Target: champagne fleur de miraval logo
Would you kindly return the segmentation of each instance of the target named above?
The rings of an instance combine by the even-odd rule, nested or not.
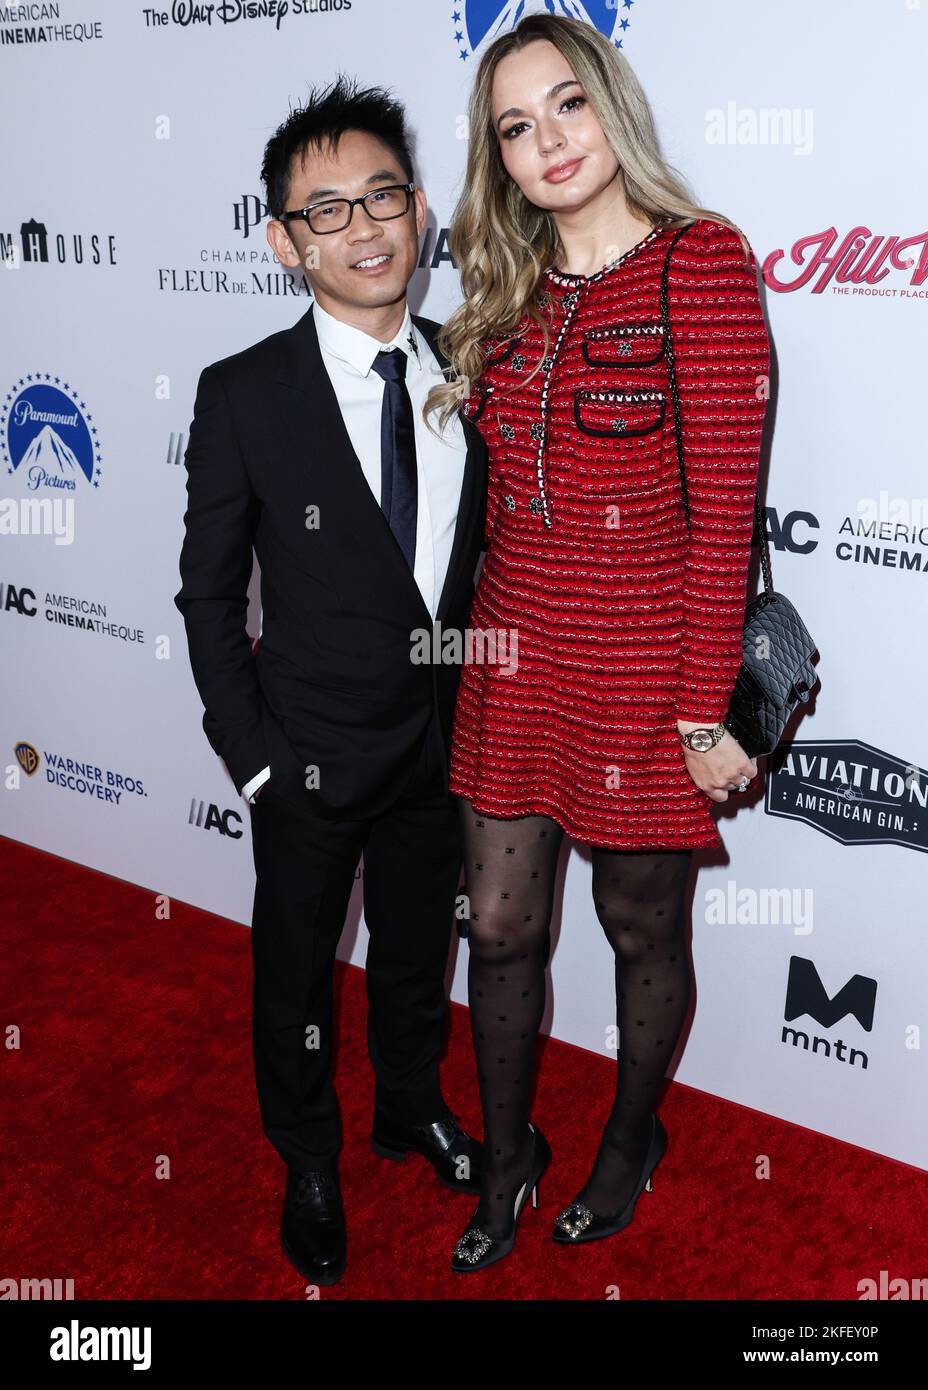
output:
[[[466,61],[473,56],[479,47],[513,28],[521,18],[530,13],[547,13],[589,22],[620,49],[630,22],[630,14],[634,0],[533,0],[475,0],[462,0],[451,5],[453,35],[460,59]]]
[[[75,493],[86,486],[99,487],[102,475],[100,446],[97,429],[85,402],[66,380],[46,372],[24,375],[5,396],[0,414],[0,446],[7,473],[24,478],[27,489],[33,492],[45,489],[58,493]]]

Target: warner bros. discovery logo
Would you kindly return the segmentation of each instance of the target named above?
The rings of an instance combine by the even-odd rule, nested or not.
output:
[[[925,852],[928,848],[928,771],[916,765],[856,739],[789,742],[771,756],[766,788],[765,809],[768,814],[799,820],[845,845],[894,844]]]
[[[37,749],[27,741],[21,740],[14,746],[14,754],[19,765],[28,777],[32,777],[37,771],[40,765],[41,758]]]
[[[781,1043],[790,1043],[795,1048],[867,1070],[869,1054],[839,1038],[812,1035],[806,1029],[788,1026],[796,1019],[806,1015],[829,1031],[850,1015],[865,1032],[872,1032],[877,984],[876,980],[857,974],[851,977],[833,996],[829,996],[812,960],[793,955],[790,959]]]

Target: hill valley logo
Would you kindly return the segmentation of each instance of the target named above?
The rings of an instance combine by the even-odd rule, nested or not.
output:
[[[458,57],[464,61],[474,56],[477,49],[513,28],[524,15],[531,13],[546,13],[588,22],[620,49],[622,44],[630,23],[630,13],[634,0],[535,0],[476,0],[464,0],[452,6],[453,38],[458,50]]]
[[[804,290],[819,296],[829,287],[832,294],[903,299],[919,302],[926,297],[921,287],[928,275],[928,231],[907,236],[875,234],[866,225],[858,225],[840,236],[836,226],[796,238],[789,248],[775,248],[764,259],[760,270],[767,288],[779,294]]]
[[[36,372],[22,377],[5,397],[0,415],[0,447],[7,473],[22,478],[28,491],[49,490],[58,493],[75,493],[87,487],[99,488],[102,475],[100,445],[92,415],[76,391],[59,377]]]

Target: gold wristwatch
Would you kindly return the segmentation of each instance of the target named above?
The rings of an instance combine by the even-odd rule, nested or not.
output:
[[[694,751],[705,752],[715,746],[725,734],[726,730],[724,723],[717,723],[715,726],[695,729],[685,733],[677,731],[682,745]]]

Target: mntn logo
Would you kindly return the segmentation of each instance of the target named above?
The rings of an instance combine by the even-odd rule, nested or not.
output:
[[[814,1036],[811,1040],[805,1031],[786,1026],[804,1013],[828,1029],[850,1013],[865,1031],[872,1031],[877,984],[875,980],[856,974],[833,996],[828,995],[812,960],[795,956],[790,959],[784,1016],[786,1020],[781,1035],[781,1042],[791,1041],[793,1046],[815,1053],[867,1069],[869,1056],[862,1050],[848,1045],[842,1040]]]
[[[209,803],[197,798],[191,798],[188,824],[207,830],[218,830],[222,836],[238,839],[242,836],[242,818],[237,811],[230,809],[220,811],[215,803]]]

